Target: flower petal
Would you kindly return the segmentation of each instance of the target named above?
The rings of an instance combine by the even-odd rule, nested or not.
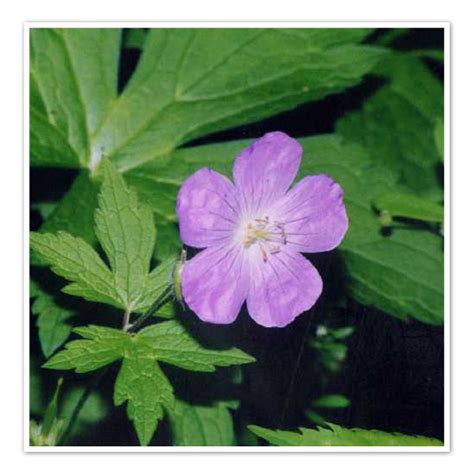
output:
[[[275,208],[275,214],[279,220],[283,222],[288,244],[294,250],[302,252],[322,252],[331,250],[338,246],[345,235],[348,228],[348,219],[343,200],[343,191],[339,184],[326,175],[318,175],[306,177],[296,184]]]
[[[247,295],[247,279],[243,267],[245,263],[242,257],[242,248],[238,246],[222,246],[205,249],[185,264],[181,277],[181,281],[184,299],[191,310],[195,312],[201,320],[218,324],[228,324],[233,322],[236,318]]]
[[[228,178],[208,168],[203,168],[191,175],[183,184],[177,196],[177,211],[181,239],[185,244],[193,247],[202,248],[218,244],[222,244],[231,237],[232,232],[235,228],[238,215],[238,206],[235,187]]]
[[[322,281],[320,275],[311,263],[299,253],[286,250],[270,256],[266,262],[260,259],[252,259],[252,268],[247,305],[250,316],[259,324],[266,327],[283,327],[289,324],[299,315],[312,307],[322,292]]]
[[[239,192],[243,209],[249,214],[254,214],[260,210],[265,209],[269,204],[282,197],[293,181],[299,168],[302,154],[302,147],[298,142],[282,132],[272,132],[255,141],[237,156],[233,170],[234,181]]]

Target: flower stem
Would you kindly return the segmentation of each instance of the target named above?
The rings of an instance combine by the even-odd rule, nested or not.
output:
[[[141,315],[133,324],[129,325],[128,330],[130,333],[134,332],[141,327],[148,318],[158,309],[173,298],[173,287],[170,285],[165,288],[155,301],[146,312]]]

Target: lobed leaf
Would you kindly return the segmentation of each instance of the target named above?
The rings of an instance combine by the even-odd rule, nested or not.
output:
[[[300,428],[300,432],[296,432],[277,430],[273,430],[253,425],[248,426],[249,430],[258,436],[264,439],[273,445],[280,446],[444,446],[440,440],[423,436],[415,436],[398,433],[390,433],[377,430],[366,430],[358,428],[344,428],[335,424],[328,423],[329,428],[318,427],[317,429]]]
[[[155,350],[156,359],[168,363],[187,370],[202,372],[211,372],[215,371],[216,367],[225,367],[237,364],[244,364],[256,361],[253,357],[236,348],[221,350],[208,349],[204,347],[195,339],[190,334],[178,321],[173,320],[162,323],[149,326],[143,329],[138,335],[139,339]]]

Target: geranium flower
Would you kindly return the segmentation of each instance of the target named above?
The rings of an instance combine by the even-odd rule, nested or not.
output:
[[[322,280],[316,269],[301,253],[323,252],[331,250],[339,245],[349,227],[341,187],[326,175],[307,176],[289,190],[300,166],[302,147],[298,142],[282,132],[273,132],[265,135],[240,152],[235,161],[233,169],[234,184],[224,176],[208,168],[198,170],[184,182],[178,194],[177,209],[181,239],[188,246],[204,249],[184,265],[181,277],[184,300],[201,320],[218,324],[226,324],[234,322],[245,300],[250,316],[259,324],[266,327],[285,327],[299,315],[313,306],[322,292]]]

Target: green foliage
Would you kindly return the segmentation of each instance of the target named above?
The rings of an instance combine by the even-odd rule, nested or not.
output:
[[[185,328],[181,324],[176,321],[169,321],[164,323],[149,326],[140,332],[140,336],[149,346],[155,350],[158,360],[168,363],[187,370],[202,372],[213,372],[216,367],[225,367],[237,364],[243,364],[254,362],[255,359],[237,348],[217,351],[203,347],[197,340],[193,338]]]
[[[202,347],[197,340],[192,338],[177,321],[169,321],[164,323],[148,326],[135,335],[111,328],[93,325],[74,329],[82,338],[66,344],[65,350],[54,355],[43,367],[53,369],[73,369],[78,373],[93,371],[120,359],[122,363],[115,385],[114,402],[118,406],[127,401],[127,414],[133,422],[141,444],[148,444],[157,426],[158,420],[164,416],[164,409],[173,410],[174,400],[172,387],[156,361],[161,361],[187,370],[209,372],[218,367],[249,363],[255,361],[252,357],[237,349],[213,350]]]
[[[390,81],[365,102],[361,110],[354,111],[338,121],[336,129],[338,133],[348,139],[365,146],[374,161],[400,173],[400,180],[416,193],[430,195],[438,186],[435,166],[439,160],[433,133],[434,122],[443,112],[443,98],[442,85],[416,57],[392,53],[379,67],[377,72]]]
[[[33,446],[53,446],[57,445],[62,434],[63,426],[63,420],[59,418],[59,393],[64,379],[59,379],[53,396],[46,409],[44,417],[41,423],[39,423],[33,420],[30,421],[30,441]]]
[[[329,395],[324,395],[320,397],[313,402],[313,406],[320,408],[345,408],[350,406],[350,400],[343,395],[339,394],[331,394]]]
[[[435,203],[431,200],[414,195],[397,192],[398,193],[384,193],[374,198],[373,203],[378,210],[382,212],[386,212],[393,217],[401,217],[420,220],[427,222],[442,223],[444,218],[444,210],[442,206]]]
[[[353,333],[353,327],[331,328],[324,325],[317,326],[316,335],[311,339],[309,343],[318,353],[319,359],[324,368],[330,372],[336,372],[340,369],[342,362],[346,359],[347,353],[347,346],[343,341]]]
[[[233,423],[229,408],[233,407],[232,402],[222,401],[216,402],[210,405],[191,404],[181,400],[176,400],[174,409],[170,414],[171,427],[173,432],[174,446],[228,446],[235,445],[235,440]]]
[[[154,359],[155,355],[152,350],[137,337],[130,339],[115,385],[114,394],[114,402],[117,406],[127,402],[127,413],[130,420],[132,420],[141,445],[147,445],[156,429],[159,421],[164,415],[164,408],[172,410],[174,402],[173,389],[168,380]]]
[[[49,265],[55,273],[72,282],[62,290],[69,294],[82,297],[88,300],[112,305],[130,312],[135,311],[144,312],[169,284],[171,269],[174,263],[171,259],[149,272],[149,268],[155,243],[156,233],[151,209],[139,202],[135,192],[127,187],[123,179],[113,168],[109,162],[105,161],[103,167],[104,180],[99,198],[99,207],[95,214],[96,225],[95,232],[107,256],[110,268],[104,263],[96,251],[85,241],[62,231],[55,234],[45,233],[32,233],[30,239],[31,246],[41,259]]]
[[[90,156],[91,136],[95,133],[114,103],[116,96],[117,73],[120,41],[120,29],[88,29],[72,28],[68,29],[34,28],[30,30],[30,60],[32,121],[30,125],[31,139],[31,161],[33,165],[74,167],[90,165]],[[69,144],[70,150],[64,154],[64,144]],[[41,144],[41,140],[45,141],[47,146]]]
[[[49,357],[52,353],[66,341],[72,331],[72,326],[69,320],[74,314],[74,312],[57,304],[53,296],[45,292],[32,280],[30,280],[30,298],[34,299],[31,309],[32,313],[37,316],[36,324],[38,328],[38,333],[42,351],[45,357]]]
[[[438,117],[436,120],[434,130],[434,138],[437,150],[440,157],[443,162],[444,160],[444,121],[442,117]]]
[[[335,424],[328,424],[329,428],[320,427],[315,430],[304,428],[300,428],[300,432],[296,432],[277,430],[272,430],[253,425],[247,427],[255,434],[264,439],[273,445],[280,446],[443,446],[442,442],[434,438],[430,438],[422,436],[414,436],[397,433],[391,433],[375,430],[367,430],[356,428],[344,428]]]
[[[31,38],[31,66],[34,97],[33,105],[55,136],[64,138],[63,143],[43,148],[32,146],[32,164],[57,166],[65,144],[69,143],[74,153],[63,166],[87,166],[94,170],[104,155],[116,162],[121,170],[132,168],[143,162],[167,153],[191,138],[265,117],[307,101],[320,98],[355,84],[374,67],[386,51],[374,47],[357,45],[370,31],[362,29],[151,29],[144,42],[142,59],[122,95],[116,98],[119,31],[112,29],[47,29],[32,29]],[[32,121],[32,135],[43,136]],[[252,74],[258,67],[259,75]]]
[[[339,290],[343,295],[404,320],[410,318],[436,326],[443,323],[443,241],[436,229],[443,220],[441,172],[444,150],[443,87],[420,59],[444,60],[440,50],[417,50],[401,53],[385,49],[407,33],[408,29],[393,29],[366,42],[369,29],[205,29],[68,29],[32,28],[30,40],[30,153],[32,166],[76,169],[79,173],[61,200],[35,203],[44,221],[39,231],[31,234],[32,264],[48,266],[68,283],[63,292],[125,311],[123,330],[93,325],[74,329],[79,336],[44,364],[46,368],[86,373],[120,362],[114,390],[115,406],[125,404],[141,445],[149,444],[160,420],[168,415],[174,446],[217,446],[237,444],[230,410],[237,406],[220,393],[211,401],[177,400],[165,364],[195,372],[214,372],[217,368],[250,363],[255,359],[237,348],[219,349],[203,345],[191,328],[175,319],[136,330],[127,322],[135,313],[146,313],[171,285],[181,244],[177,227],[176,196],[183,180],[205,165],[230,176],[235,155],[248,144],[248,140],[182,148],[190,140],[266,118],[359,84],[369,72],[384,82],[360,107],[337,120],[335,134],[301,139],[305,154],[298,178],[324,172],[342,184],[351,227],[336,255]],[[329,423],[312,409],[305,413],[321,428],[296,432],[274,431],[252,425],[238,442],[257,443],[257,435],[278,446],[382,446],[443,445],[439,440],[371,430],[348,429]],[[67,387],[60,404],[58,390],[46,410],[41,376],[34,369],[31,375],[32,445],[57,445],[82,393],[75,385]],[[34,282],[30,289],[42,353],[48,358],[66,341],[72,329],[70,319],[76,312],[62,306],[61,301]],[[336,373],[347,356],[346,341],[354,327],[333,328],[321,325],[309,342],[326,372]],[[106,409],[98,394],[93,391],[78,417],[73,434],[105,417]],[[120,48],[140,50],[139,63],[122,91],[118,93]],[[313,402],[314,409],[342,409],[351,403],[342,395],[322,395]],[[174,319],[178,307],[170,302],[157,310],[156,315]],[[392,217],[406,219],[393,225]]]

